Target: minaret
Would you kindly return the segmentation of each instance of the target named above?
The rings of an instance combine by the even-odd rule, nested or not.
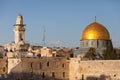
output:
[[[14,29],[14,33],[15,43],[18,44],[19,43],[20,44],[24,44],[25,42],[25,30],[24,26],[25,26],[23,23],[23,19],[22,15],[18,15],[17,19],[16,20],[16,24],[13,26],[15,26]]]

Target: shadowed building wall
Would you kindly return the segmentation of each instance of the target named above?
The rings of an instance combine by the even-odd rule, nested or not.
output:
[[[42,80],[48,80],[53,79],[60,80],[58,79],[63,80],[69,80],[69,63],[66,58],[55,58],[43,57],[41,58],[23,58],[21,63],[19,64],[11,70],[11,72],[9,76],[9,78],[14,78],[19,79],[24,78],[24,80],[29,79],[40,80],[44,79]]]

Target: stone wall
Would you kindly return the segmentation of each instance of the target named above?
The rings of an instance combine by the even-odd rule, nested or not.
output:
[[[82,80],[80,79],[89,80],[95,80],[97,79],[100,80],[98,79],[103,80],[108,80],[106,79],[111,80],[120,80],[120,60],[98,60],[86,61],[82,61],[78,58],[71,58],[69,67],[70,69],[70,73],[69,77],[70,75],[70,80]]]
[[[8,73],[7,71],[8,75],[11,71],[12,69],[13,68],[18,65],[21,61],[21,59],[19,58],[8,58]]]
[[[2,58],[0,60],[0,75],[6,75],[7,73],[7,60]]]
[[[38,80],[49,80],[53,79],[58,80],[69,80],[69,63],[66,58],[54,57],[42,57],[40,58],[24,58],[22,59],[22,63],[19,64],[10,71],[12,71],[10,75],[9,74],[9,78],[19,79],[21,78],[25,78],[21,80],[27,80],[31,79]]]

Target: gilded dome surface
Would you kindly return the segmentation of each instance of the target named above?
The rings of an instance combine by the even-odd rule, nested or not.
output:
[[[81,40],[110,40],[110,36],[108,30],[101,24],[97,22],[92,22],[94,23],[89,24],[84,30],[82,34],[82,36]]]

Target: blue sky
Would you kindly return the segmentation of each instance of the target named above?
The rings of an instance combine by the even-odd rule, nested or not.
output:
[[[80,40],[81,34],[84,29],[86,26],[94,21],[94,17],[96,16],[97,18],[97,22],[101,23],[102,24],[109,30],[111,37],[112,40],[115,47],[120,47],[120,0],[0,0],[0,44],[2,45],[14,41],[14,35],[13,31],[14,25],[16,21],[16,16],[17,18],[18,14],[22,14],[24,19],[24,24],[28,25],[24,28],[26,28],[25,39],[31,43],[36,44],[42,44],[43,34],[43,26],[47,27],[46,28],[46,43],[50,45],[60,46],[75,47],[80,45]]]

